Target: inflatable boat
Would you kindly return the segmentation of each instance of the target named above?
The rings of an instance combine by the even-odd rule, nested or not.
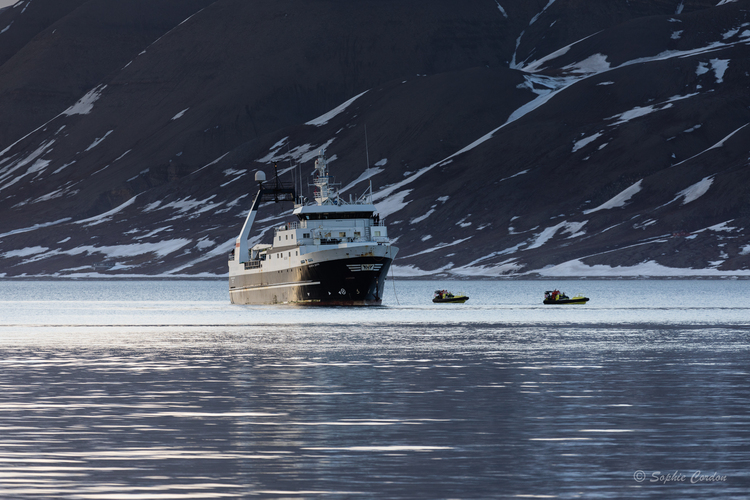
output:
[[[438,290],[434,292],[434,296],[432,301],[435,303],[463,303],[467,301],[470,297],[463,295],[455,295],[445,290]]]
[[[589,301],[589,298],[582,296],[578,295],[571,298],[567,296],[564,292],[559,292],[557,289],[552,291],[545,291],[545,297],[543,303],[547,305],[581,304],[584,304]]]

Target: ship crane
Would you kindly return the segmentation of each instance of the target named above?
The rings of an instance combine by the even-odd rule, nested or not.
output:
[[[289,183],[282,182],[279,177],[278,172],[278,167],[275,163],[275,183],[273,187],[263,187],[266,180],[265,172],[258,170],[255,175],[255,180],[258,184],[259,189],[257,193],[235,245],[236,252],[234,257],[238,262],[243,263],[250,260],[250,253],[248,247],[248,237],[261,202],[272,202],[295,201],[296,196],[294,187]]]

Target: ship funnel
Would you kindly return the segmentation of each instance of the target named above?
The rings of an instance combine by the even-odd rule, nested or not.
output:
[[[258,183],[262,183],[266,181],[266,176],[264,172],[262,171],[257,171],[255,175],[255,181]]]

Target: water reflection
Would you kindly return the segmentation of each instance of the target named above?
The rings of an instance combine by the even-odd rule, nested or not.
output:
[[[63,329],[5,346],[0,368],[0,474],[6,498],[214,498],[259,495],[266,497],[486,498],[537,495],[565,498],[634,495],[657,498],[697,498],[739,495],[747,491],[750,427],[746,332],[742,329],[522,328],[496,325],[426,326],[366,325],[352,329],[327,326],[237,327],[216,329],[102,328],[84,335]],[[712,485],[670,484],[668,490],[633,481],[634,471],[716,470],[731,479]]]

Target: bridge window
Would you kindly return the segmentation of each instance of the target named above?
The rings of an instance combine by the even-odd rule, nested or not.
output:
[[[323,213],[301,214],[297,216],[302,220],[326,220],[330,219],[334,220],[349,219],[365,219],[373,217],[373,212],[342,212],[340,213]]]

